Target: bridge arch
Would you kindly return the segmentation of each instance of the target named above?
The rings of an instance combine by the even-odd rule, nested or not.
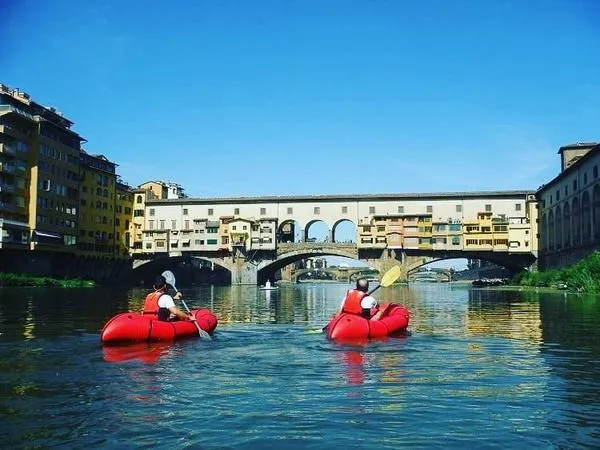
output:
[[[273,279],[275,273],[279,270],[288,265],[307,258],[319,256],[339,256],[353,259],[357,259],[357,254],[355,249],[353,250],[342,248],[336,249],[334,246],[329,248],[309,249],[301,249],[289,251],[278,256],[276,260],[272,261],[263,261],[258,266],[257,279],[259,284],[263,284],[268,279]]]
[[[286,219],[279,224],[277,231],[277,242],[290,243],[299,242],[302,238],[301,232],[302,228],[300,222],[294,219]]]
[[[172,270],[177,276],[177,272],[181,272],[181,266],[187,264],[192,268],[187,270],[201,270],[203,267],[208,269],[212,272],[217,271],[223,272],[223,277],[231,280],[232,274],[231,269],[213,258],[207,257],[187,255],[171,256],[165,255],[146,260],[138,260],[139,263],[135,265],[132,271],[132,275],[133,279],[138,279],[146,281],[153,280],[155,276],[161,273],[165,270]]]
[[[324,220],[320,219],[313,219],[306,224],[304,231],[304,242],[331,242],[331,234],[330,229],[328,225]]]
[[[332,242],[356,242],[357,228],[356,224],[352,220],[345,218],[343,218],[336,221],[333,226],[331,230],[331,238]]]

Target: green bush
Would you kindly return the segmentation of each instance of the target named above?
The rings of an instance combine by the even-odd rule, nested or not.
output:
[[[569,267],[544,271],[523,271],[516,275],[512,280],[512,284],[524,286],[541,287],[556,287],[565,284],[569,290],[594,294],[600,293],[600,251],[596,251],[589,256],[580,260],[577,264]]]
[[[8,273],[0,273],[0,286],[18,286],[41,287],[61,287],[65,288],[82,287],[92,287],[96,285],[93,281],[77,279],[57,279],[49,277],[36,277],[28,275]]]

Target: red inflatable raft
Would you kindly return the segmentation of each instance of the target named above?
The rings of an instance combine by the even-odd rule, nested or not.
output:
[[[339,313],[334,316],[329,323],[326,328],[328,338],[334,340],[357,340],[386,337],[406,331],[409,321],[410,313],[405,307],[395,304],[388,304],[380,320],[369,320],[358,315],[345,313]]]
[[[181,338],[188,337],[199,336],[198,330],[194,322],[186,320],[180,321],[158,321],[155,316],[132,312],[127,312],[116,315],[106,323],[100,334],[101,342],[107,343],[173,341]],[[201,329],[209,333],[213,332],[217,325],[217,317],[207,309],[191,310],[191,313],[196,317],[196,322]]]

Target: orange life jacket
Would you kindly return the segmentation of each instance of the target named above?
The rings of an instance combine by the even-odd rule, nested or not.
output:
[[[368,294],[366,293],[355,289],[349,291],[346,295],[343,306],[342,312],[347,313],[353,314],[362,315],[363,311],[361,304],[362,299]]]
[[[162,308],[158,306],[158,302],[161,296],[165,294],[163,291],[156,291],[147,295],[144,303],[143,314],[151,314],[157,316],[158,320],[163,321],[167,321],[169,317],[170,311],[166,308]]]

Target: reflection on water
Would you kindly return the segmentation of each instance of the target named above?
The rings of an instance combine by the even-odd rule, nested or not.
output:
[[[410,336],[352,345],[334,343],[312,330],[321,328],[336,310],[349,284],[303,284],[282,286],[278,290],[262,291],[253,286],[205,286],[182,289],[189,307],[209,307],[220,320],[212,342],[192,339],[169,344],[140,344],[122,347],[101,347],[98,333],[107,319],[124,310],[139,310],[147,291],[140,289],[0,289],[0,430],[3,448],[85,447],[126,448],[134,446],[181,448],[330,448],[335,445],[354,448],[463,447],[590,447],[600,446],[600,325],[599,302],[596,297],[466,288],[441,283],[381,289],[375,294],[381,303],[403,303],[411,310]]]
[[[524,301],[519,297],[517,292],[479,289],[469,291],[469,297],[468,312],[466,320],[466,329],[469,334],[476,335],[485,335],[526,340],[539,344],[542,342],[542,329],[539,298],[533,299],[529,298]]]

